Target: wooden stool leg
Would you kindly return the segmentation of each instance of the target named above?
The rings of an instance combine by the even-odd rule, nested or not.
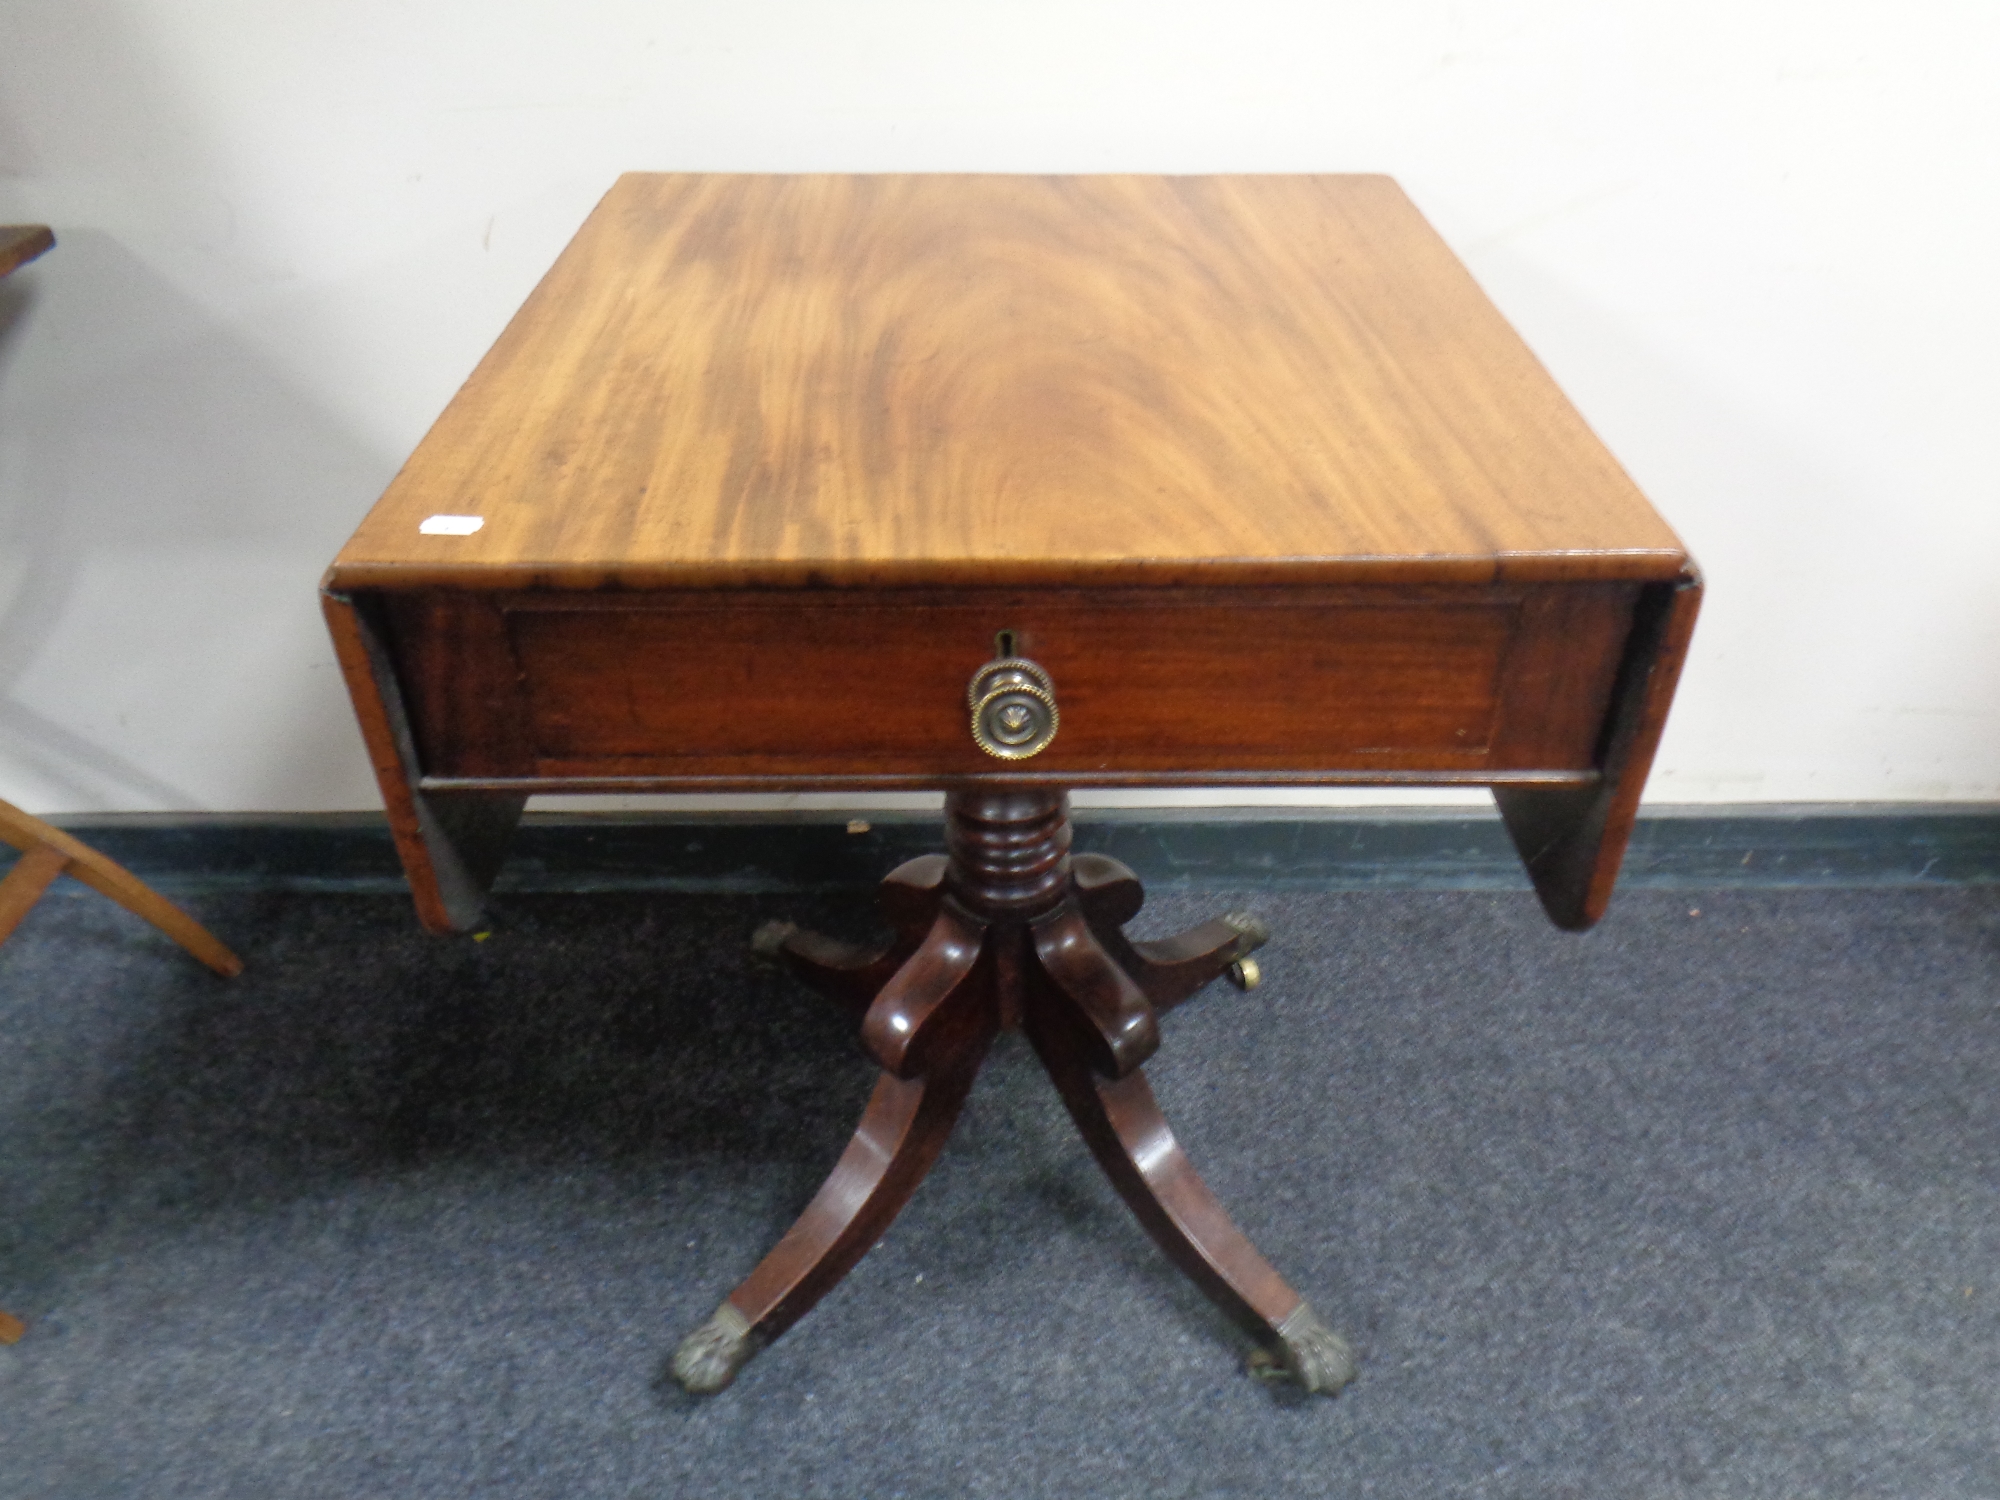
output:
[[[928,1076],[908,1080],[883,1072],[857,1131],[822,1188],[787,1234],[706,1323],[683,1342],[672,1360],[673,1376],[690,1392],[704,1394],[722,1390],[757,1352],[781,1335],[851,1270],[887,1229],[933,1165],[956,1120],[997,1028],[992,1022],[990,997],[986,997],[985,1015],[938,1061]]]
[[[1150,1235],[1180,1270],[1260,1345],[1250,1364],[1256,1373],[1290,1377],[1306,1389],[1335,1396],[1356,1375],[1356,1360],[1345,1342],[1327,1328],[1236,1227],[1193,1168],[1169,1128],[1141,1070],[1113,1080],[1091,1069],[1075,1034],[1079,1023],[1062,1014],[1063,1000],[1043,990],[1029,995],[1025,1031],[1098,1163]]]
[[[203,963],[226,978],[241,973],[242,961],[195,920],[122,867],[68,834],[4,801],[0,801],[0,840],[25,851],[23,862],[39,848],[58,852],[66,862],[67,872],[155,926]]]
[[[21,1321],[4,1311],[0,1311],[0,1344],[12,1344],[17,1342],[25,1335],[26,1327]]]
[[[53,881],[69,864],[68,855],[48,845],[37,845],[27,850],[0,883],[0,942],[4,942]]]

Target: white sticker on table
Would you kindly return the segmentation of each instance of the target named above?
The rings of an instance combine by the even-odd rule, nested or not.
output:
[[[476,515],[433,514],[420,523],[419,530],[421,534],[430,535],[461,536],[470,535],[480,530],[484,523],[484,517]]]

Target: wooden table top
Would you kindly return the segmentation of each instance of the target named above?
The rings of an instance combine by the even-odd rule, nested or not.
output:
[[[655,587],[1307,583],[1674,578],[1688,562],[1680,544],[1393,180],[1379,176],[766,176],[630,174],[616,182],[335,561],[334,587]],[[434,515],[480,517],[472,534],[423,534]]]

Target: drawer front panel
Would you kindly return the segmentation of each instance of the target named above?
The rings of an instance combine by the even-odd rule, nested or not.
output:
[[[928,595],[783,592],[630,596],[428,596],[397,607],[427,610],[424,629],[404,632],[406,690],[427,775],[583,779],[943,777],[1027,770],[1076,780],[1152,773],[1588,769],[1632,608],[1630,586],[1568,586],[1490,590],[1243,591],[1239,594]],[[971,740],[965,690],[1003,630],[1053,677],[1062,720],[1053,744],[1030,760],[1011,764],[988,757]]]

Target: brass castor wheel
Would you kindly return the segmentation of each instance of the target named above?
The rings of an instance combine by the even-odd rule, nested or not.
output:
[[[1250,912],[1229,912],[1221,920],[1240,934],[1236,959],[1225,969],[1226,977],[1238,990],[1249,991],[1261,984],[1261,969],[1251,954],[1269,941],[1271,934],[1269,927],[1262,919]]]

